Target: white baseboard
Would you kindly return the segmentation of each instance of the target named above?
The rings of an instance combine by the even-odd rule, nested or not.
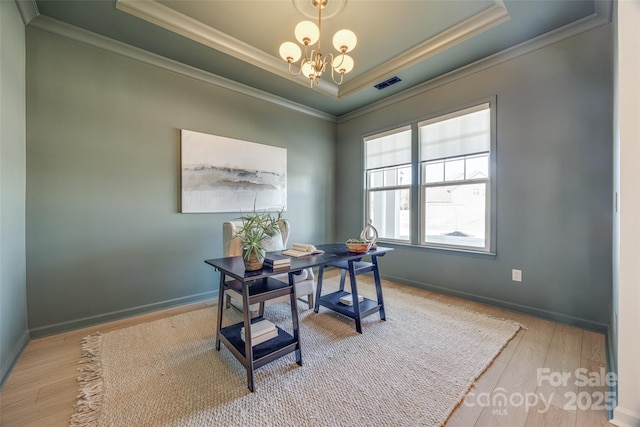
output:
[[[621,427],[636,427],[640,426],[640,413],[634,411],[620,406],[617,406],[614,410],[614,418],[609,421],[612,424]]]

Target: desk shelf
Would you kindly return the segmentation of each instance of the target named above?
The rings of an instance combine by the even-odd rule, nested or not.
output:
[[[262,366],[297,349],[297,342],[293,336],[276,326],[278,332],[278,336],[271,339],[260,344],[253,346],[253,367],[257,368]],[[240,332],[245,322],[241,322],[222,328],[220,332],[220,339],[225,345],[245,367],[249,366],[249,362],[246,358],[245,351],[245,341],[242,340]],[[265,319],[262,317],[251,319],[251,323],[255,323]]]
[[[267,278],[257,280],[248,287],[249,293],[249,299],[251,304],[263,302],[267,300],[291,294],[292,290],[289,284],[279,280],[269,277]],[[225,290],[231,289],[242,295],[242,283],[238,280],[230,280],[225,282]]]
[[[353,319],[357,319],[354,305],[346,305],[339,302],[340,298],[344,296],[351,295],[349,292],[343,291],[337,291],[332,293],[326,294],[320,298],[319,305],[330,309]],[[367,298],[365,298],[359,303],[360,315],[360,319],[378,312],[381,306],[378,302]]]

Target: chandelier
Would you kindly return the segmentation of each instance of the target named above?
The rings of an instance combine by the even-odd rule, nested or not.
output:
[[[302,21],[295,28],[295,36],[299,43],[304,45],[304,56],[302,57],[301,47],[293,42],[286,42],[281,45],[279,51],[281,57],[288,62],[288,72],[295,77],[301,74],[309,78],[311,88],[318,83],[327,66],[331,69],[331,78],[337,85],[341,85],[345,74],[351,71],[354,66],[354,61],[347,53],[354,49],[358,40],[352,31],[345,29],[336,32],[333,38],[333,45],[339,53],[330,53],[324,57],[321,48],[321,17],[322,9],[326,7],[328,0],[311,0],[312,6],[318,10],[318,25],[310,21]],[[298,71],[292,71],[292,66],[299,60]],[[309,50],[317,41],[317,49]],[[339,73],[339,80],[334,76]]]

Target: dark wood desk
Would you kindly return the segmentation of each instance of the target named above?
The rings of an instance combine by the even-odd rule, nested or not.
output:
[[[384,320],[384,309],[376,258],[393,249],[387,248],[379,248],[364,254],[350,253],[344,243],[337,243],[317,246],[325,253],[297,258],[291,258],[291,267],[285,271],[266,268],[252,272],[245,271],[243,260],[241,256],[204,260],[220,272],[217,329],[215,344],[218,351],[222,342],[246,368],[248,388],[254,392],[254,370],[294,351],[297,364],[302,366],[301,346],[299,336],[299,327],[294,280],[294,276],[306,268],[319,267],[317,294],[314,311],[318,312],[319,303],[355,319],[357,331],[361,332],[360,319],[378,310]],[[374,268],[370,271],[374,272],[378,294],[378,301],[372,307],[369,299],[357,305],[348,307],[338,303],[339,296],[334,293],[319,298],[321,293],[323,270],[325,266],[345,261],[354,274],[351,279],[352,291],[357,295],[355,276],[360,260],[365,256],[372,256]],[[250,333],[245,335],[245,340],[241,340],[241,327],[250,332],[250,324],[262,320],[262,316],[251,320],[250,305],[278,297],[289,294],[290,298],[292,325],[292,335],[279,328],[277,337],[260,344],[252,346]],[[223,305],[220,301],[227,289],[234,289],[242,295],[244,321],[222,328]],[[271,276],[288,272],[288,284],[274,279]],[[331,301],[337,296],[335,304]]]

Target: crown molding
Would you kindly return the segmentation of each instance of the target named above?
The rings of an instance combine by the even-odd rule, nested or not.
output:
[[[340,87],[339,98],[352,94],[366,87],[372,86],[387,77],[395,74],[409,67],[425,60],[497,25],[510,19],[510,16],[504,5],[495,3],[489,7],[465,20],[439,33],[416,46],[400,54],[377,67],[347,82]]]
[[[115,8],[236,58],[269,72],[294,81],[304,86],[309,86],[309,79],[302,75],[293,77],[288,71],[288,66],[285,62],[246,43],[162,4],[155,0],[117,0]],[[335,85],[327,80],[320,80],[315,86],[315,90],[338,99],[342,98],[376,83],[384,77],[391,75],[462,42],[509,19],[509,15],[501,0],[494,0],[494,4],[476,14],[430,38],[410,49],[340,86]]]
[[[223,32],[209,26],[197,20],[185,15],[154,0],[117,0],[115,8],[130,14],[209,47],[224,53],[255,66],[288,79],[292,77],[289,73],[287,63]],[[338,87],[322,80],[315,86],[317,90],[335,98],[338,98]],[[301,75],[293,80],[304,86],[309,86],[309,79]]]
[[[595,15],[597,15],[608,22],[612,22],[613,14],[613,0],[594,0]]]
[[[336,116],[289,100],[178,62],[74,26],[39,14],[35,0],[16,0],[24,21],[28,20],[29,26],[49,32],[167,70],[210,84],[239,93],[295,111],[336,123],[343,123],[374,111],[397,103],[456,80],[573,36],[611,22],[612,0],[595,0],[596,13],[590,16],[495,54],[379,101],[340,116]],[[308,85],[308,79],[304,78],[304,86]],[[157,2],[146,0],[145,4]]]
[[[22,19],[25,26],[29,24],[32,20],[40,15],[37,5],[35,0],[15,0],[17,6]]]
[[[466,77],[502,63],[516,58],[577,35],[610,23],[610,15],[606,13],[602,15],[595,13],[589,16],[502,51],[440,76],[371,104],[337,117],[337,123],[343,123],[356,118],[414,97],[459,79]],[[607,0],[601,3],[611,4],[611,0]],[[602,11],[610,10],[605,7]]]
[[[94,47],[184,76],[209,84],[226,89],[291,110],[332,122],[336,122],[336,116],[286,99],[202,70],[164,57],[147,51],[80,28],[46,16],[42,15],[30,22],[30,27],[45,31]]]

